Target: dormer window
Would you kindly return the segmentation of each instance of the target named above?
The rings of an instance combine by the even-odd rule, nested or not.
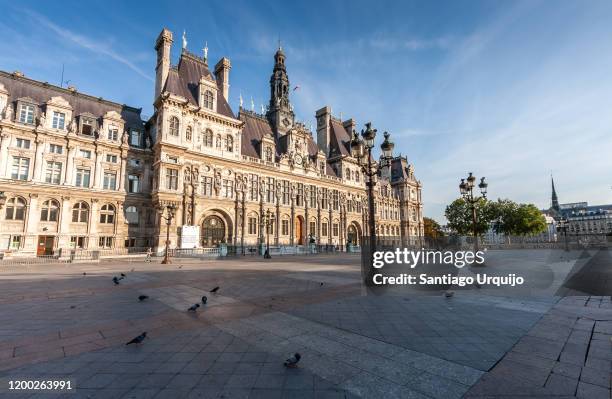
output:
[[[206,90],[203,96],[203,106],[211,110],[213,109],[214,95],[211,90]]]
[[[265,161],[270,162],[272,162],[272,149],[269,147],[267,147],[265,151]]]
[[[53,110],[52,128],[55,129],[64,130],[65,126],[65,114],[60,112],[54,111]]]
[[[33,124],[34,122],[34,111],[35,113],[34,105],[28,104],[21,104],[20,109],[19,123],[20,122],[26,124]]]
[[[108,132],[108,137],[107,135],[108,140],[113,141],[117,141],[118,139],[118,128],[114,126],[110,126]]]
[[[92,136],[94,132],[94,127],[95,121],[91,118],[89,118],[81,117],[81,134],[84,135],[88,136]]]
[[[130,135],[130,145],[138,147],[141,146],[141,132],[137,130],[131,130]]]

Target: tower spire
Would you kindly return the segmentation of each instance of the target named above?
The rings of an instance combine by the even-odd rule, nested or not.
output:
[[[551,202],[551,208],[556,211],[559,211],[560,209],[558,198],[555,188],[554,181],[552,174],[551,175],[551,183],[552,187]]]

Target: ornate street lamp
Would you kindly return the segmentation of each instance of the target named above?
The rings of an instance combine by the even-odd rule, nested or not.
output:
[[[387,131],[383,133],[385,138],[381,146],[382,155],[379,163],[373,162],[372,152],[377,131],[377,129],[373,129],[370,122],[365,124],[366,129],[361,131],[361,139],[355,130],[351,142],[351,154],[357,161],[367,179],[366,184],[368,195],[368,206],[370,245],[370,258],[372,259],[373,255],[376,250],[377,243],[375,217],[375,207],[374,188],[376,184],[375,176],[380,176],[382,169],[391,165],[392,157],[392,152],[395,144],[390,140],[390,135]]]
[[[569,247],[567,235],[567,231],[569,226],[569,222],[567,218],[561,217],[558,222],[557,227],[558,231],[560,231],[564,234],[565,250],[567,252],[569,252]]]
[[[266,249],[264,254],[264,258],[266,259],[270,259],[271,257],[270,253],[269,240],[270,232],[270,228],[273,222],[272,217],[272,212],[268,209],[266,212],[264,222],[265,222],[266,230]]]
[[[161,263],[164,264],[170,264],[171,262],[169,258],[169,247],[170,243],[169,236],[169,232],[170,226],[175,215],[176,207],[174,204],[170,204],[159,208],[160,216],[162,219],[166,221],[166,232],[165,253],[164,258]],[[166,215],[164,215],[164,210],[166,210]]]
[[[476,178],[471,171],[468,176],[466,179],[462,179],[459,186],[460,192],[464,200],[470,205],[472,213],[473,232],[474,240],[474,253],[478,252],[478,243],[477,224],[476,203],[482,199],[486,199],[488,185],[485,181],[485,177],[482,177],[478,186],[482,195],[476,197],[474,194],[474,190]]]

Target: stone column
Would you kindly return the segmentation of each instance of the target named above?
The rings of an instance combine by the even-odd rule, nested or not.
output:
[[[35,140],[36,144],[36,148],[35,157],[31,166],[33,167],[33,173],[31,176],[32,180],[37,181],[42,181],[43,179],[42,173],[43,169],[44,161],[44,148],[45,142],[42,138],[38,138]]]
[[[317,241],[317,245],[321,245],[321,203],[320,196],[318,196],[317,199],[317,235],[316,233]],[[319,191],[318,194],[320,194]]]
[[[73,181],[74,166],[74,162],[76,146],[72,145],[67,145],[67,154],[66,169],[64,174],[64,178],[63,185],[72,185]]]
[[[233,232],[234,233],[233,238],[233,244],[236,245],[238,241],[238,234],[239,214],[239,193],[237,190],[235,194],[234,215],[234,220],[235,220]]]
[[[94,174],[93,183],[93,188],[96,189],[101,189],[102,187],[102,173],[103,173],[102,169],[101,160],[103,153],[101,150],[97,150],[94,152],[95,158]]]
[[[277,197],[276,209],[275,214],[276,215],[275,222],[274,242],[277,247],[279,244],[279,237],[280,231],[279,233],[280,219],[280,198]]]
[[[149,193],[153,190],[149,183],[150,181],[150,174],[151,172],[150,167],[144,159],[143,161],[143,171],[141,187],[141,192],[145,193]]]
[[[241,231],[241,246],[244,253],[244,245],[245,227],[247,215],[246,214],[246,208],[245,201],[246,191],[242,191],[242,199],[241,204],[242,210],[241,227],[240,225]]]
[[[30,194],[29,197],[30,197],[29,201],[27,205],[26,214],[26,219],[24,222],[24,232],[25,234],[23,246],[22,248],[26,250],[32,250],[36,251],[37,247],[37,234],[39,221],[38,202],[38,194]]]
[[[7,171],[8,159],[8,149],[10,138],[9,133],[0,130],[0,177],[10,177],[10,172]]]
[[[93,249],[98,248],[99,244],[98,239],[98,233],[97,229],[99,221],[99,214],[100,208],[98,199],[91,199],[91,205],[90,216],[88,220],[88,249]]]
[[[71,208],[71,197],[61,197],[60,212],[59,226],[58,248],[69,248],[70,238],[70,224],[72,219]]]
[[[125,190],[126,170],[127,158],[128,157],[122,154],[121,159],[121,167],[119,179],[119,191],[120,191],[124,192]]]

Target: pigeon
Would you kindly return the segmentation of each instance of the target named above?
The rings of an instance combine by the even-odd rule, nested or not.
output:
[[[201,300],[203,304],[206,304],[207,302],[207,298],[206,296],[202,296]]]
[[[197,303],[193,305],[189,308],[188,307],[188,311],[193,312],[194,312],[201,306]]]
[[[209,291],[212,293],[217,293],[217,291],[218,291],[220,287],[218,286],[215,287],[211,290]]]
[[[119,275],[123,278],[124,278],[127,276],[123,273],[122,273]]]
[[[289,358],[284,362],[284,366],[290,368],[297,368],[297,365],[301,358],[301,356],[299,353],[295,353],[292,357]]]
[[[138,297],[139,301],[143,301],[149,298],[147,295],[141,295]]]
[[[88,273],[84,272],[83,271],[83,275],[86,275]]]
[[[115,285],[119,285],[119,277],[118,279],[115,275],[115,277],[113,277],[113,281]]]
[[[135,344],[139,344],[143,342],[147,335],[147,332],[143,332],[142,334],[134,338],[125,345]]]
[[[447,298],[451,298],[454,294],[454,292],[452,291],[446,291],[445,293],[445,297]]]
[[[325,284],[322,282],[321,281],[320,286],[323,286]]]

